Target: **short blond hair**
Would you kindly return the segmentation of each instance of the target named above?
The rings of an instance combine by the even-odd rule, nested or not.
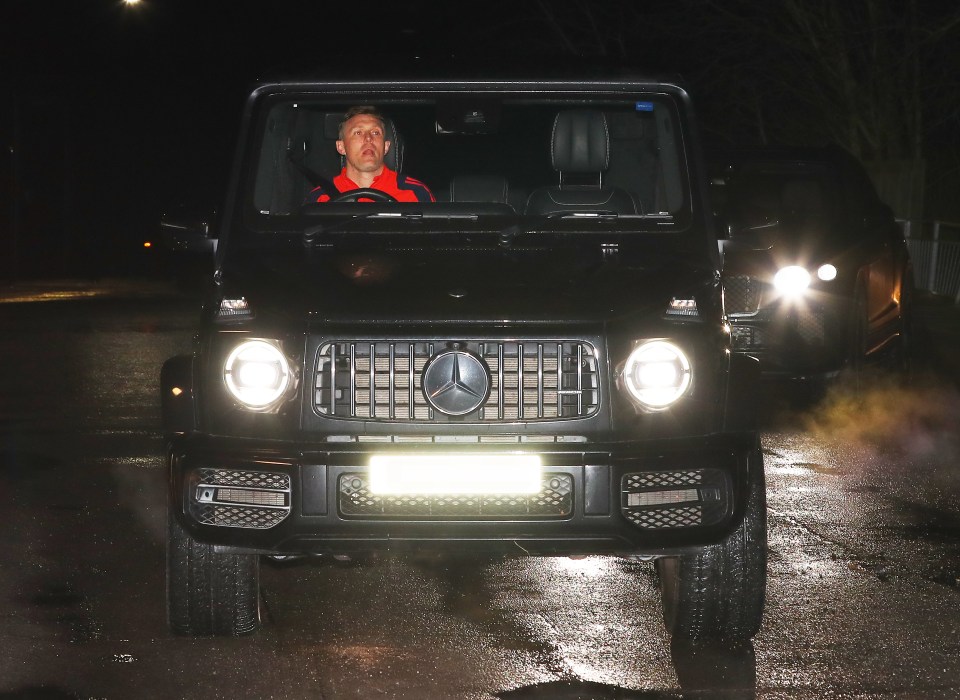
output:
[[[352,106],[345,112],[339,124],[338,131],[338,136],[341,141],[344,137],[344,130],[346,125],[349,120],[356,116],[363,115],[368,115],[378,120],[382,130],[386,130],[386,122],[385,118],[376,107],[369,105]]]

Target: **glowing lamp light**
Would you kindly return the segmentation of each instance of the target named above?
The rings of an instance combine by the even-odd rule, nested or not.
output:
[[[285,356],[274,344],[263,340],[250,340],[240,344],[231,352],[224,365],[224,379],[230,392],[236,400],[251,410],[265,410],[283,397],[292,381],[291,371]]]
[[[809,285],[811,280],[810,273],[804,268],[800,266],[788,266],[780,269],[775,275],[773,282],[776,289],[782,294],[786,296],[798,296],[802,295]]]
[[[626,361],[623,374],[624,385],[632,397],[648,410],[657,411],[666,409],[684,395],[691,385],[691,370],[690,361],[677,345],[663,340],[655,340],[643,343],[632,352]]]
[[[837,268],[833,265],[828,263],[823,265],[818,268],[817,273],[818,278],[823,281],[831,281],[835,279],[837,275]]]
[[[651,361],[638,366],[637,375],[640,384],[648,387],[652,389],[660,389],[674,386],[678,383],[679,369],[673,361]]]
[[[532,494],[541,490],[541,459],[534,455],[430,454],[375,455],[370,458],[370,492],[379,495],[417,494]]]

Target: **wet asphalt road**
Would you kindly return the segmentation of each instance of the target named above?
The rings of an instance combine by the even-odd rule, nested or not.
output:
[[[159,289],[114,284],[4,290],[0,307],[0,493],[0,698],[456,698],[960,698],[960,397],[955,380],[958,315],[946,306],[925,307],[924,365],[914,386],[906,390],[877,384],[860,406],[837,394],[802,413],[781,402],[779,387],[766,392],[769,421],[763,436],[769,496],[769,582],[765,625],[751,648],[733,651],[672,648],[662,625],[652,565],[609,557],[469,560],[389,558],[347,563],[325,560],[263,567],[262,584],[268,618],[261,634],[241,639],[182,639],[167,633],[164,609],[164,484],[157,390],[159,368],[165,357],[188,350],[197,308],[193,300]],[[62,292],[60,300],[37,299],[51,290]]]

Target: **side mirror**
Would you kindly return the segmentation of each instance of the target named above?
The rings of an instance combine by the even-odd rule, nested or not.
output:
[[[732,225],[728,218],[722,214],[714,213],[713,215],[714,229],[716,232],[719,240],[730,240],[732,233]]]
[[[170,213],[162,215],[160,223],[160,245],[169,252],[182,252],[206,254],[213,254],[216,250],[217,240],[212,234],[214,227],[217,213],[213,210],[205,214],[198,214],[178,207]]]
[[[213,233],[216,229],[217,212],[211,209],[201,213],[183,207],[177,207],[161,217],[157,250],[156,264],[161,275],[175,281],[181,291],[193,293],[201,289],[213,279],[217,239]]]
[[[741,250],[767,250],[771,248],[781,234],[781,222],[776,220],[762,223],[758,225],[748,225],[736,220],[719,221],[717,226],[722,226],[720,237],[724,250],[736,249]]]

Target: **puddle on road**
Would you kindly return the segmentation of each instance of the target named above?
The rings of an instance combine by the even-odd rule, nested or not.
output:
[[[37,593],[26,597],[28,605],[39,613],[36,618],[40,624],[52,622],[58,629],[65,630],[67,639],[72,644],[85,644],[102,637],[102,625],[94,619],[90,605],[85,595],[76,590],[73,584],[57,582],[39,586]]]
[[[41,591],[29,599],[31,605],[39,607],[68,607],[80,605],[85,599],[82,595],[78,593],[69,585],[54,585],[45,591]]]
[[[929,578],[936,583],[956,589],[960,589],[960,567],[955,567],[948,569],[941,569],[929,572]]]
[[[45,478],[41,473],[63,466],[65,461],[58,458],[25,450],[15,449],[0,449],[0,475],[15,480],[21,480]]]
[[[882,560],[873,561],[857,560],[848,562],[848,569],[855,573],[877,577],[876,578],[881,581],[887,581],[890,576],[890,571],[887,562]]]
[[[899,530],[903,537],[913,540],[922,540],[936,544],[960,544],[960,514],[939,509],[919,503],[911,502],[900,499],[897,503],[897,512],[909,517],[915,521],[894,529]]]

